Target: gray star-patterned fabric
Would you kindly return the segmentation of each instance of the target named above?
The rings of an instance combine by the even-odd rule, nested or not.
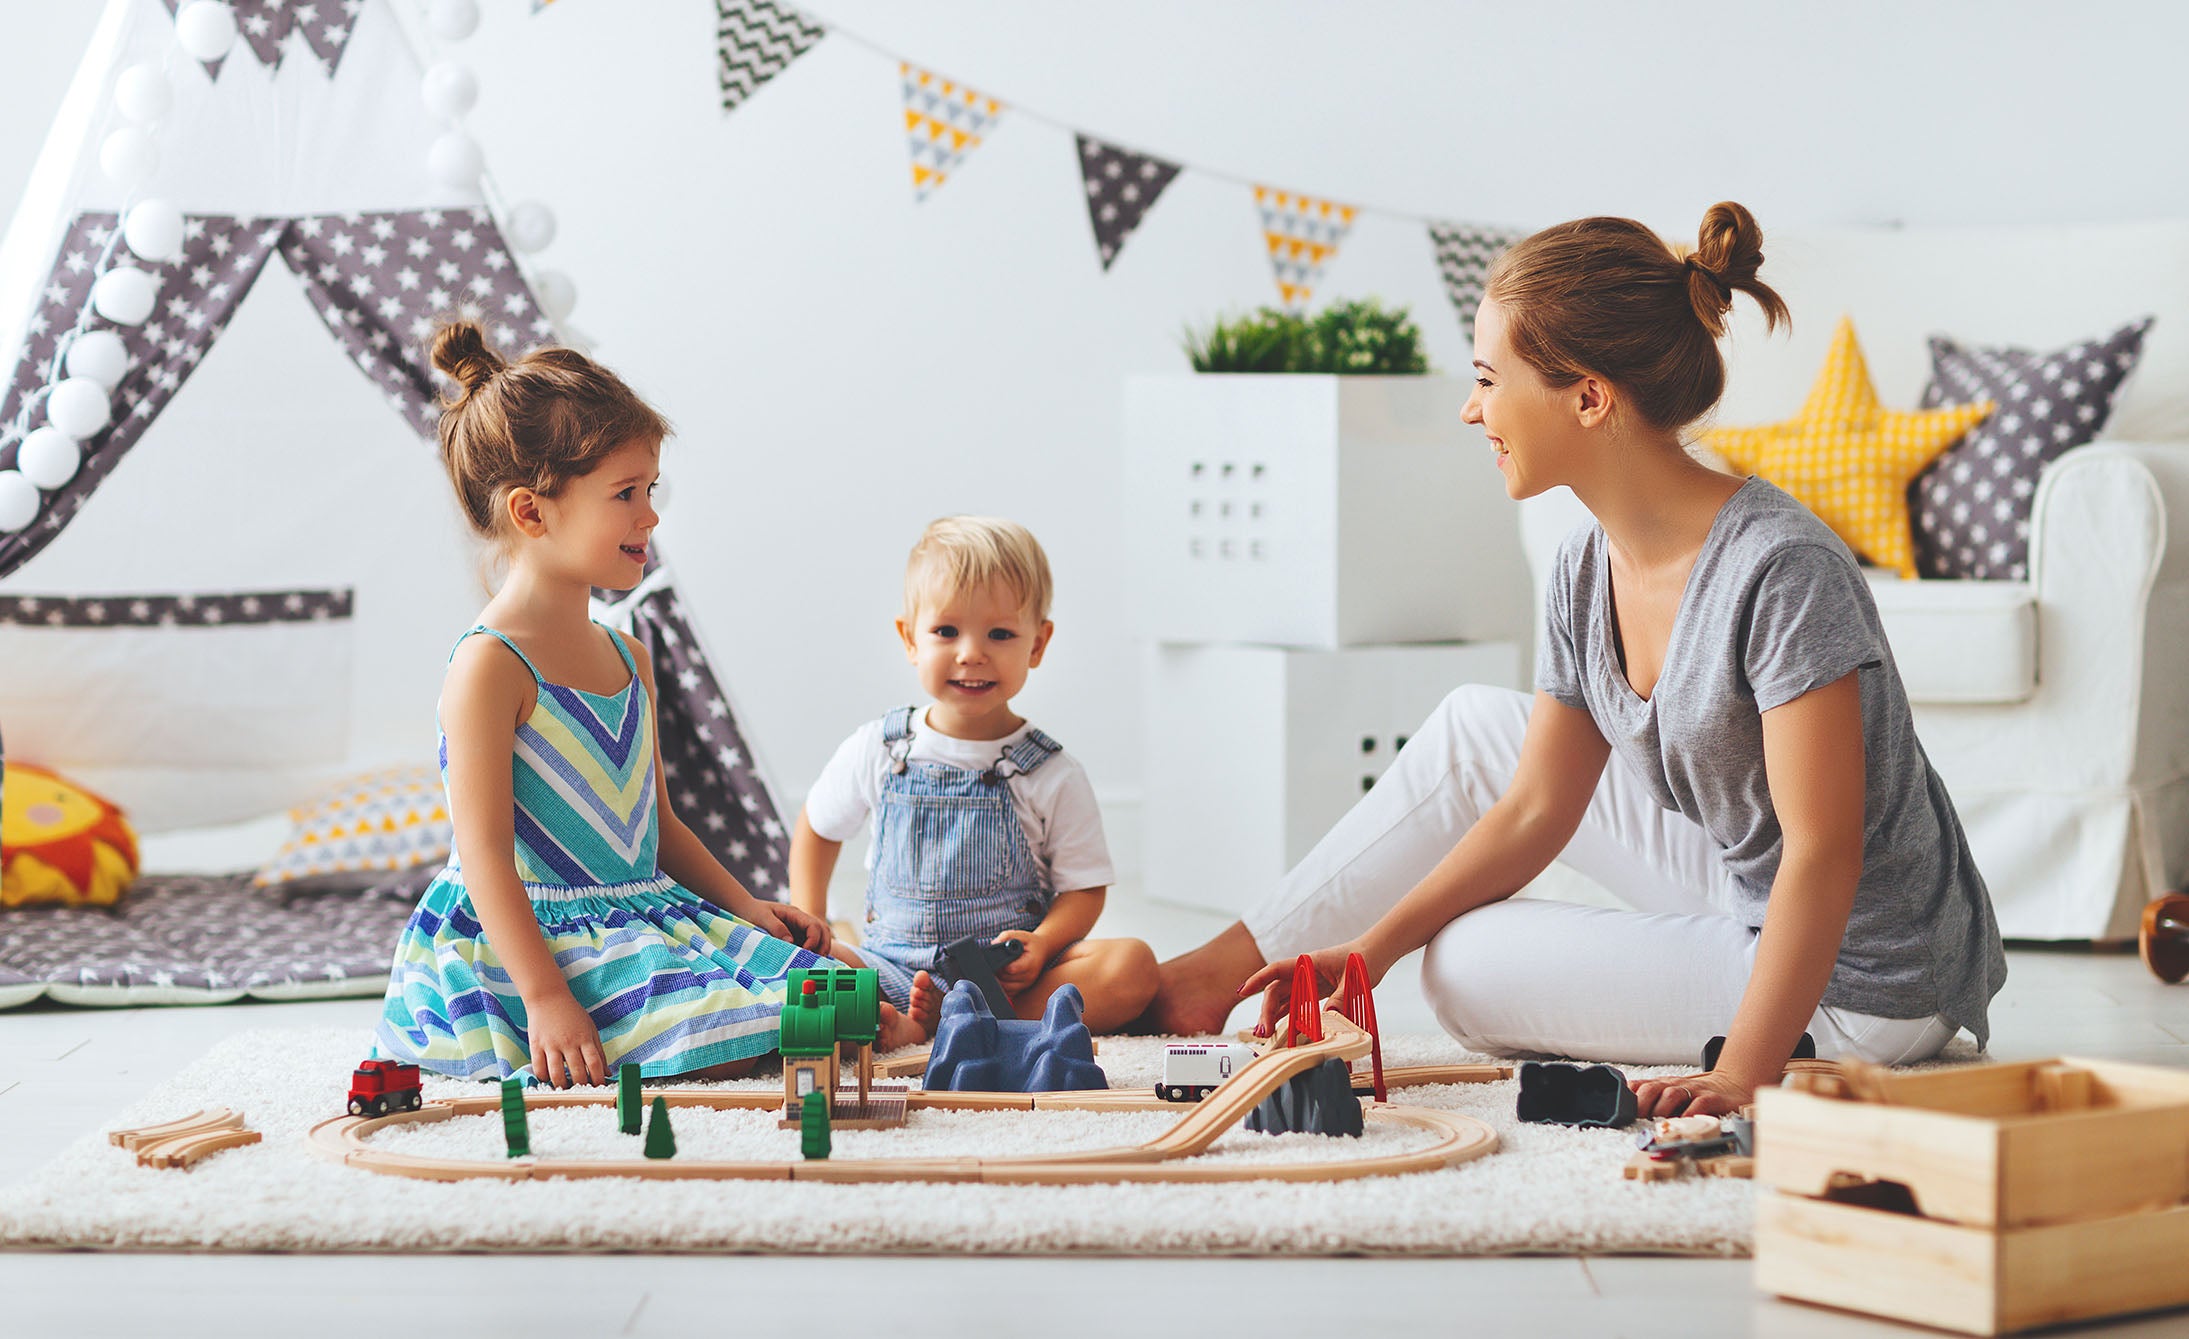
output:
[[[730,112],[827,35],[824,26],[796,10],[769,0],[715,0],[718,13],[718,73],[723,111]]]
[[[512,358],[553,338],[553,325],[540,311],[491,215],[484,209],[434,210],[306,216],[294,220],[279,245],[283,259],[303,283],[316,310],[358,366],[426,438],[435,440],[441,410],[437,400],[444,382],[428,359],[428,340],[437,326],[458,316],[479,323],[504,357]]]
[[[146,1003],[222,1003],[250,996],[269,998],[376,996],[384,992],[394,945],[435,870],[420,868],[359,891],[319,892],[253,888],[250,872],[213,876],[148,876],[140,878],[115,906],[19,908],[0,914],[0,998],[14,1005],[47,993],[86,1005]]]
[[[1464,333],[1472,339],[1475,315],[1482,299],[1488,270],[1501,253],[1527,235],[1521,231],[1484,225],[1457,223],[1431,223],[1429,231],[1440,275]]]
[[[278,68],[284,55],[283,44],[291,32],[296,32],[325,71],[332,75],[340,60],[364,0],[227,0],[235,16],[239,40],[267,67]],[[209,75],[217,76],[223,60],[203,62]],[[164,0],[171,15],[186,0]]]
[[[1921,407],[1992,401],[1998,408],[1913,481],[1908,496],[1918,574],[1923,577],[2024,581],[2028,568],[2029,527],[2038,475],[2050,461],[2098,437],[2110,417],[2120,388],[2137,364],[2153,318],[2145,317],[2107,335],[2044,354],[2015,348],[1969,348],[1941,335],[1930,339],[1933,375],[1922,396]]]
[[[674,812],[749,891],[767,901],[787,897],[788,840],[776,802],[756,766],[738,720],[697,638],[693,623],[673,584],[649,579],[636,597],[618,591],[595,590],[595,598],[624,612],[619,623],[645,646],[652,661],[656,687],[657,739]],[[650,577],[659,565],[650,551],[647,568]]]
[[[83,628],[114,627],[208,627],[313,622],[353,617],[354,588],[331,590],[265,591],[255,592],[76,596],[0,594],[0,626]]]
[[[220,334],[282,236],[287,221],[215,216],[187,216],[182,258],[165,266],[136,261],[161,281],[158,303],[151,318],[138,326],[114,326],[92,316],[91,327],[110,329],[125,342],[131,366],[113,391],[113,422],[83,445],[83,463],[69,484],[47,495],[40,517],[22,531],[0,535],[0,578],[16,570],[55,539],[182,385]],[[14,468],[23,436],[43,422],[43,393],[58,376],[60,351],[87,306],[95,277],[121,263],[115,213],[84,213],[70,225],[28,326],[24,345],[0,401],[0,470]]]
[[[1150,207],[1180,172],[1180,165],[1102,142],[1080,133],[1076,135],[1090,219],[1104,271],[1110,268],[1127,238],[1139,226]]]

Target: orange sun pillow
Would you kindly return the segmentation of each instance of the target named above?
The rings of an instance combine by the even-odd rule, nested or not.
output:
[[[15,907],[41,903],[105,906],[114,904],[135,878],[140,865],[136,835],[118,808],[106,800],[45,769],[22,763],[8,763],[0,774],[0,906]]]

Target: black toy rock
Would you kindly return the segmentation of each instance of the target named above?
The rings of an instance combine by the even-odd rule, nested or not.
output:
[[[1276,1134],[1301,1132],[1359,1137],[1364,1130],[1361,1103],[1353,1093],[1350,1067],[1343,1060],[1331,1059],[1290,1079],[1286,1084],[1255,1107],[1246,1120],[1248,1130]]]
[[[1518,1119],[1523,1122],[1611,1128],[1625,1127],[1633,1122],[1637,1113],[1636,1099],[1622,1072],[1610,1065],[1527,1061],[1519,1065]]]

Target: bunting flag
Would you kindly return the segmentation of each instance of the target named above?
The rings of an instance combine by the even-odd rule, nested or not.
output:
[[[363,3],[359,0],[230,0],[238,37],[268,68],[279,68],[283,46],[290,33],[295,32],[327,73],[332,74],[349,40],[351,28]],[[203,62],[209,76],[217,76],[222,60]],[[171,15],[184,0],[163,0]]]
[[[826,28],[799,12],[769,0],[715,0],[718,13],[718,72],[723,112],[732,111],[797,58],[818,43],[826,33]]]
[[[1326,265],[1351,227],[1359,211],[1352,206],[1258,185],[1254,190],[1275,280],[1286,309],[1299,310],[1307,305]]]
[[[995,123],[1003,109],[1003,104],[974,90],[906,62],[900,62],[904,99],[904,121],[911,157],[911,170],[916,199],[922,201],[946,181],[961,161],[982,143],[982,137]]]
[[[1488,270],[1500,254],[1527,234],[1521,232],[1487,225],[1443,222],[1430,224],[1428,229],[1443,283],[1465,334],[1472,340],[1475,315],[1482,299]]]
[[[1108,270],[1127,239],[1157,199],[1181,170],[1180,165],[1105,143],[1075,131],[1090,217],[1104,270]]]

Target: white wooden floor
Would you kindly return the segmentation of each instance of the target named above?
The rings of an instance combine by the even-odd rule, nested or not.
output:
[[[1428,1261],[905,1258],[141,1255],[0,1253],[0,1334],[219,1336],[434,1333],[460,1336],[777,1335],[821,1315],[872,1317],[891,1336],[1007,1332],[1028,1335],[1159,1333],[1389,1336],[1412,1333],[1701,1339],[1744,1334],[1825,1338],[1910,1332],[1757,1296],[1745,1262],[1606,1257]],[[13,1182],[237,1029],[271,1026],[371,1025],[376,1000],[108,1011],[42,1007],[0,1015],[0,1187]],[[2189,986],[2164,988],[2131,955],[2015,950],[2010,981],[1994,1009],[1994,1054],[2006,1059],[2070,1053],[2189,1066]],[[1104,929],[1146,937],[1167,955],[1201,940],[1219,920],[1118,895]],[[1396,1031],[1434,1027],[1404,965],[1378,993],[1380,1022]],[[2189,1314],[2089,1328],[2109,1336],[2189,1335]]]

